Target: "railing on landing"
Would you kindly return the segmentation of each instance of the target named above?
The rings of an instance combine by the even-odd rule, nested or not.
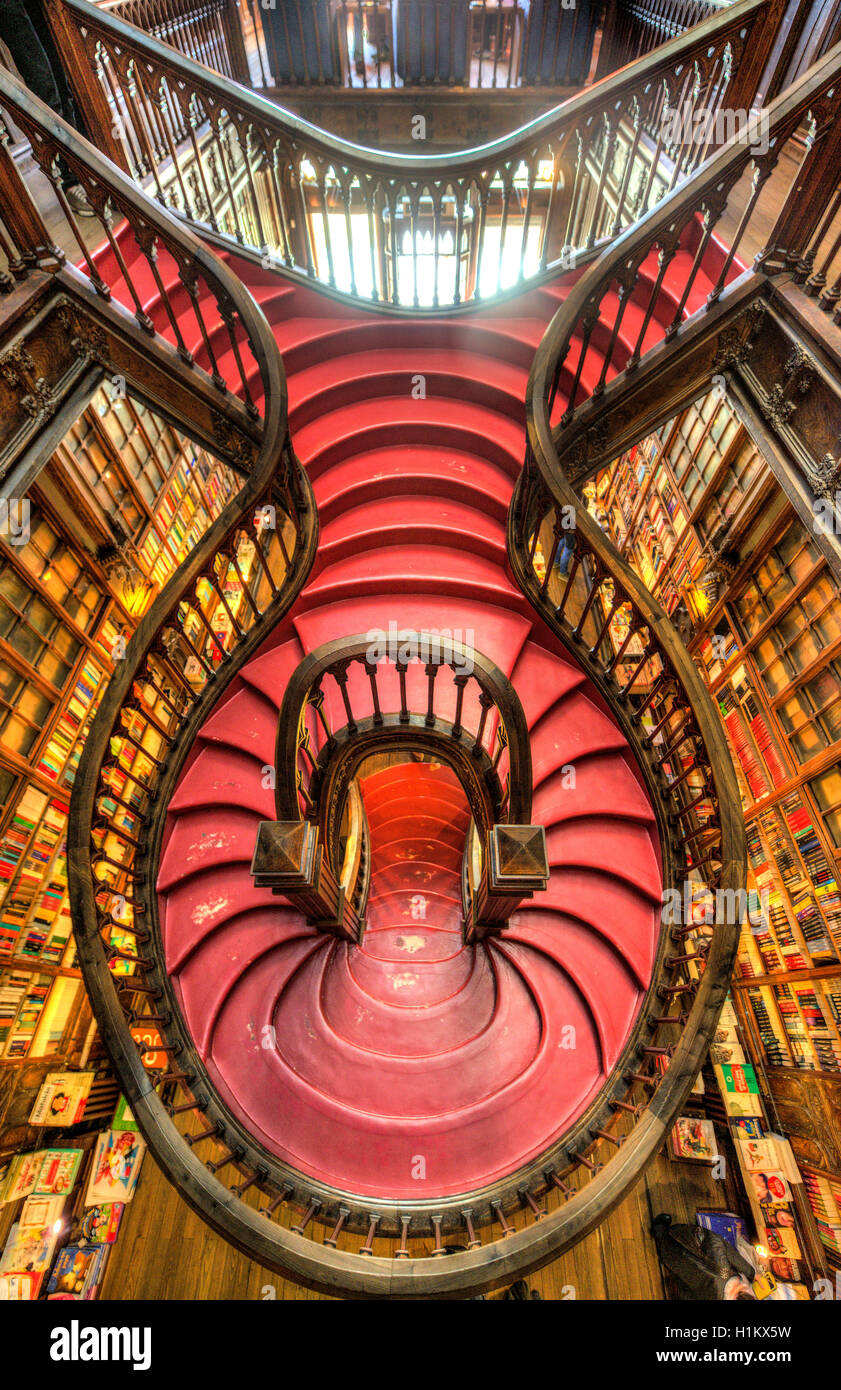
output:
[[[395,629],[389,635],[378,632],[336,639],[311,653],[291,676],[279,714],[276,756],[276,821],[261,824],[252,871],[259,886],[271,886],[306,913],[310,922],[354,942],[361,940],[360,908],[351,883],[342,899],[337,893],[343,816],[357,771],[367,756],[395,749],[425,753],[450,764],[464,787],[476,830],[475,867],[465,901],[464,940],[473,941],[502,928],[523,899],[544,888],[548,879],[544,831],[531,825],[532,777],[528,726],[519,699],[506,677],[487,657],[447,636]],[[500,867],[499,844],[507,866],[515,845],[521,847],[513,868]],[[312,890],[320,875],[324,888],[315,895]],[[273,872],[272,865],[283,864],[284,873]]]
[[[403,0],[399,6],[394,0],[283,0],[279,6],[264,6],[257,0],[97,0],[101,8],[149,32],[190,57],[248,86],[270,90],[286,86],[355,88],[362,91],[431,86],[470,89],[491,89],[578,86],[588,77],[601,8],[599,0],[583,0],[568,9],[550,0],[505,0]]]
[[[725,113],[745,113],[751,107],[776,27],[780,0],[742,0],[506,138],[473,150],[435,156],[384,154],[333,137],[83,0],[57,0],[50,14],[86,108],[93,136],[143,187],[206,235],[261,261],[376,305],[441,310],[520,288],[534,277],[569,268],[640,217],[695,170],[732,127]]]
[[[638,58],[697,24],[732,5],[734,0],[615,0],[608,7],[598,58],[598,75],[609,73]]]

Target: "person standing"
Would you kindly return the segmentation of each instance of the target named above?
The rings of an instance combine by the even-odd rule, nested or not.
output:
[[[22,80],[36,96],[81,133],[85,132],[47,20],[40,0],[0,0],[0,39],[8,48]],[[62,190],[72,211],[78,216],[93,216],[94,212],[77,177],[60,157],[58,165]]]

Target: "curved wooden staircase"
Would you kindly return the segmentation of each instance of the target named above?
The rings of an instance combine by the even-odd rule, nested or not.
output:
[[[48,171],[58,146],[84,178],[107,237],[83,273],[56,267],[57,281],[101,320],[154,343],[207,403],[218,392],[221,438],[237,454],[245,485],[144,618],[89,734],[74,793],[70,869],[78,948],[99,1024],[156,1160],[207,1220],[255,1258],[303,1282],[355,1297],[468,1297],[536,1268],[589,1231],[624,1194],[659,1147],[698,1070],[727,987],[740,918],[718,906],[744,889],[744,842],[734,772],[704,686],[675,629],[601,532],[574,490],[610,443],[597,429],[601,402],[611,413],[646,385],[662,357],[689,362],[701,326],[762,288],[715,232],[729,194],[753,160],[760,188],[804,114],[833,99],[839,59],[830,55],[770,109],[772,145],[764,163],[736,138],[723,145],[583,270],[550,266],[517,294],[437,312],[368,304],[224,245],[218,260],[176,219],[4,75],[0,92]],[[393,628],[415,639],[446,634],[437,656],[366,656],[366,642]],[[707,929],[662,908],[687,883],[707,907]],[[133,950],[113,947],[116,899],[128,904]]]

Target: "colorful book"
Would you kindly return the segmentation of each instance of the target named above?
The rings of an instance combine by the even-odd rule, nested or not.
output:
[[[112,1201],[124,1203],[130,1200],[134,1193],[146,1145],[139,1135],[128,1131],[109,1131],[99,1134],[95,1151],[84,1206],[89,1207]]]
[[[2,1205],[29,1196],[34,1190],[45,1151],[40,1150],[16,1155],[9,1166],[2,1197]]]
[[[91,1072],[57,1072],[47,1074],[30,1115],[30,1123],[37,1125],[70,1127],[82,1119],[95,1074]]]
[[[41,1167],[37,1176],[33,1192],[40,1195],[66,1195],[73,1188],[83,1156],[83,1151],[79,1149],[48,1149],[42,1152]]]
[[[713,1210],[696,1210],[696,1220],[697,1224],[720,1235],[735,1247],[738,1240],[748,1241],[748,1226],[742,1217],[732,1213]]]
[[[80,1219],[79,1230],[82,1241],[87,1244],[110,1244],[115,1241],[124,1209],[124,1202],[107,1202],[85,1209]]]
[[[94,1245],[71,1244],[65,1247],[59,1254],[47,1285],[47,1295],[61,1295],[77,1300],[91,1299],[101,1280],[101,1273],[109,1248],[100,1244]]]
[[[670,1146],[671,1155],[677,1159],[708,1163],[714,1162],[718,1156],[714,1127],[712,1121],[684,1116],[678,1118],[671,1131]]]

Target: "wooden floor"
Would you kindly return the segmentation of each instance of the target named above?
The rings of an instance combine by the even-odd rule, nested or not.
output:
[[[119,1237],[110,1255],[101,1297],[113,1300],[151,1299],[156,1300],[307,1300],[327,1297],[300,1287],[247,1259],[206,1226],[169,1184],[148,1154],[134,1199],[125,1212]],[[694,1222],[696,1207],[727,1209],[727,1190],[701,1165],[674,1162],[661,1154],[625,1201],[591,1236],[528,1280],[529,1287],[538,1291],[544,1300],[662,1300],[664,1288],[654,1243],[648,1232],[652,1215],[665,1210],[677,1221]]]

